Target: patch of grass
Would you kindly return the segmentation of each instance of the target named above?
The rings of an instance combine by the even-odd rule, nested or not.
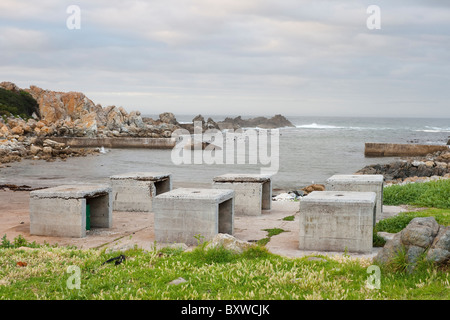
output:
[[[385,245],[386,241],[385,239],[378,235],[376,230],[374,227],[373,238],[373,246],[376,247],[383,247]]]
[[[263,230],[268,232],[267,237],[264,238],[257,241],[257,244],[260,245],[264,246],[265,245],[269,242],[271,237],[279,234],[283,232],[287,232],[285,230],[278,228],[274,228],[270,229],[263,229]]]
[[[295,217],[294,215],[290,215],[292,216],[287,216],[282,219],[282,220],[287,221],[294,221]]]
[[[450,209],[450,178],[422,183],[414,183],[403,185],[394,185],[384,188],[384,204],[389,205],[396,205],[407,204],[416,206],[437,208],[444,209]]]
[[[315,260],[306,258],[289,258],[271,254],[263,247],[255,246],[241,254],[233,254],[220,247],[206,250],[202,247],[198,250],[167,255],[160,255],[158,250],[148,252],[137,248],[124,252],[126,258],[119,266],[113,263],[101,264],[118,254],[96,249],[83,250],[77,249],[42,247],[29,250],[19,250],[15,248],[0,249],[0,299],[27,300],[175,300],[300,300],[311,299],[350,300],[441,299],[446,300],[450,299],[448,270],[424,269],[412,274],[405,272],[395,272],[385,267],[381,267],[381,286],[379,290],[366,288],[366,283],[369,276],[367,269],[372,262],[368,259],[360,259],[338,256]],[[67,284],[76,274],[68,272],[70,266],[77,266],[79,270],[80,289],[70,289]],[[180,277],[187,281],[178,285],[168,285],[169,282]],[[16,265],[19,261],[26,262],[26,266]],[[403,265],[399,260],[399,269]]]
[[[399,232],[405,228],[409,224],[411,220],[417,217],[428,217],[433,216],[439,224],[446,226],[450,225],[450,210],[446,209],[437,209],[434,208],[421,211],[413,212],[408,212],[400,213],[395,216],[381,220],[376,224],[374,234],[377,232],[384,232],[395,233]]]

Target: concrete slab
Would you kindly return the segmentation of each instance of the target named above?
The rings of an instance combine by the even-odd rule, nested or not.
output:
[[[110,186],[103,184],[78,184],[76,185],[63,185],[55,187],[37,190],[31,191],[29,196],[32,198],[54,198],[73,199],[77,199],[93,197],[100,195],[105,195],[111,192],[112,190]]]
[[[45,189],[37,190],[30,192],[30,234],[37,235],[51,236],[82,237],[86,237],[86,224],[87,208],[89,205],[90,211],[90,226],[94,228],[110,228],[112,224],[112,201],[111,196],[112,188],[106,185],[87,184],[83,185],[66,185]]]
[[[383,199],[384,175],[370,175],[338,174],[332,176],[326,180],[326,191],[347,191],[370,192],[376,192],[376,208],[374,217],[373,221],[375,226],[378,215],[382,215],[383,211]]]
[[[328,191],[315,191],[300,200],[299,231],[299,250],[339,251],[360,252],[362,253],[371,252],[373,240],[373,221],[376,198],[376,194],[372,192]]]
[[[136,212],[151,212],[153,199],[156,196],[165,192],[172,190],[172,184],[171,173],[159,172],[130,172],[111,176],[110,181],[112,188],[113,206],[113,210],[119,211]]]
[[[20,235],[29,241],[41,244],[47,243],[51,245],[74,246],[81,249],[100,248],[107,248],[107,250],[125,250],[137,246],[146,250],[163,247],[168,244],[155,242],[153,213],[113,211],[114,224],[108,229],[103,228],[87,230],[85,238],[73,238],[62,236],[42,236],[30,234],[30,216],[29,211],[30,191],[20,191],[0,190],[0,236],[6,235],[7,239],[12,240]],[[343,257],[342,251],[298,250],[299,220],[299,201],[275,201],[272,205],[272,209],[261,216],[234,216],[234,236],[239,239],[253,242],[265,238],[268,233],[263,229],[279,228],[285,231],[278,235],[272,237],[266,246],[270,252],[284,256],[293,258],[314,255],[321,255]],[[393,216],[401,212],[417,210],[415,208],[404,206],[384,206],[383,211],[387,217]],[[380,248],[373,247],[371,252],[364,253],[348,252],[345,257],[370,259],[375,256]],[[290,222],[282,219],[288,216],[294,216],[294,220]],[[188,248],[194,248],[195,244]]]
[[[235,215],[247,215],[258,216],[262,214],[262,210],[270,210],[272,202],[272,186],[271,175],[257,174],[226,174],[224,175],[213,177],[213,188],[222,189],[231,189],[235,191]]]
[[[230,174],[226,174],[214,177],[212,181],[219,182],[266,182],[271,180],[271,175],[261,174],[236,174],[232,173]]]
[[[201,237],[207,241],[211,240],[216,234],[221,233],[233,234],[234,222],[234,191],[225,189],[184,188],[180,188],[162,194],[155,197],[153,203],[154,221],[155,239],[157,242],[168,243],[181,242],[190,245],[197,243],[197,237]]]

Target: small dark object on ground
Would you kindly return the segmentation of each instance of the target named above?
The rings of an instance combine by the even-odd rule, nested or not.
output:
[[[126,258],[124,255],[118,255],[120,256],[109,259],[102,264],[103,265],[107,263],[109,263],[113,261],[115,261],[115,265],[118,265],[122,263]]]

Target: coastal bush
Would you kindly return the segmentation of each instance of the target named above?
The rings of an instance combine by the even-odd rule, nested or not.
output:
[[[0,89],[0,116],[9,116],[11,115],[15,116],[19,116],[23,118],[31,117],[34,112],[39,113],[39,106],[37,102],[28,92],[21,90],[18,93],[1,88]]]
[[[384,188],[384,205],[410,205],[428,207],[446,209],[450,209],[450,179],[443,179],[422,183],[412,183],[404,185],[393,185]]]

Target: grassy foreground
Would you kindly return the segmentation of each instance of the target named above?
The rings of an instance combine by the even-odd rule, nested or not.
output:
[[[264,246],[256,246],[238,255],[221,248],[206,250],[202,245],[189,253],[174,249],[146,252],[138,248],[120,253],[108,253],[98,250],[82,250],[60,247],[43,246],[38,248],[25,247],[0,249],[0,300],[9,299],[17,300],[50,299],[115,300],[144,299],[148,300],[179,299],[185,300],[212,299],[260,300],[347,299],[355,300],[374,299],[434,299],[445,300],[450,299],[450,280],[448,272],[429,266],[411,274],[392,270],[389,266],[379,266],[380,283],[377,288],[370,260],[350,258],[349,256],[288,258],[268,253]],[[104,262],[123,253],[125,259],[120,263]],[[186,281],[175,285],[169,283],[181,277]]]
[[[108,253],[104,250],[80,250],[75,248],[41,245],[27,242],[22,236],[11,241],[4,237],[0,244],[0,300],[129,300],[133,299],[152,300],[219,300],[342,300],[363,300],[367,299],[380,300],[450,300],[450,279],[448,267],[440,267],[424,264],[411,273],[395,265],[374,265],[370,259],[355,259],[345,254],[333,257],[321,256],[311,256],[300,258],[288,258],[269,253],[264,244],[283,230],[269,229],[267,239],[241,254],[234,254],[222,248],[208,249],[201,245],[189,252],[166,248],[161,250],[145,251],[137,248],[123,252]],[[450,181],[444,184],[423,184],[389,187],[385,189],[385,203],[408,204],[419,205],[424,201],[432,208],[419,212],[406,213],[379,222],[376,227],[377,231],[398,232],[415,216],[435,216],[439,224],[450,225],[450,204],[447,192],[432,192],[432,199],[424,199],[423,194],[437,185],[448,191]],[[107,261],[123,254],[124,260]],[[174,279],[184,279],[180,284],[170,284]],[[399,256],[398,263],[402,262]]]

